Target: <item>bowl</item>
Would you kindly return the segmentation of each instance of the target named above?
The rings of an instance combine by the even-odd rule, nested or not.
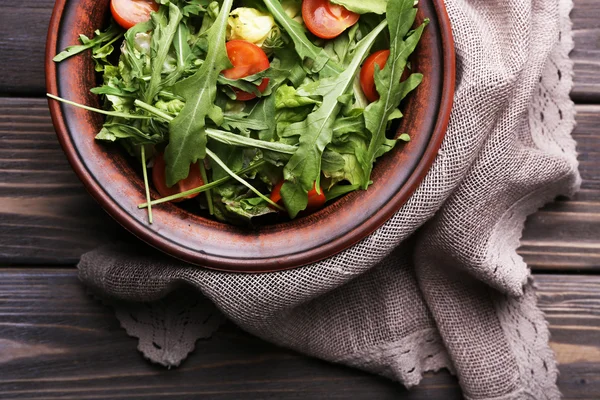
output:
[[[442,0],[420,0],[416,24],[429,17],[430,21],[412,58],[413,69],[424,74],[423,82],[404,102],[402,109],[404,116],[398,130],[411,134],[411,141],[394,149],[376,162],[371,178],[373,183],[368,190],[350,193],[315,213],[293,220],[249,229],[226,224],[191,213],[173,204],[168,203],[153,207],[154,223],[148,224],[146,211],[137,208],[137,204],[145,202],[144,185],[141,177],[128,160],[120,146],[97,143],[94,139],[104,120],[101,115],[50,100],[49,106],[58,139],[72,167],[88,191],[111,216],[133,234],[154,247],[176,258],[207,268],[239,272],[267,272],[297,267],[319,261],[342,251],[368,236],[400,209],[417,187],[428,171],[442,142],[449,119],[454,91],[455,71],[454,48],[450,23]],[[105,26],[109,9],[109,0],[57,0],[50,23],[46,51],[46,78],[48,92],[79,103],[99,107],[99,99],[88,90],[97,85],[93,62],[88,51],[57,64],[51,58],[68,45],[76,44],[80,33],[92,36],[95,29]],[[151,196],[158,198],[158,194],[153,191]]]

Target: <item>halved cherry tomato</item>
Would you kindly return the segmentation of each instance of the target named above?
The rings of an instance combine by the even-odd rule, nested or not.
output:
[[[313,184],[313,189],[310,190],[307,195],[308,197],[308,202],[307,207],[305,211],[314,211],[322,207],[326,203],[326,198],[322,189],[320,190],[320,194],[317,194],[316,190],[316,186],[317,185]],[[283,185],[285,181],[282,180],[273,187],[270,197],[271,201],[275,203],[281,204],[281,200],[282,200],[280,192]]]
[[[227,54],[233,67],[222,72],[225,77],[231,79],[238,79],[253,75],[269,68],[270,64],[267,56],[263,50],[255,44],[242,40],[231,40],[226,43]],[[257,95],[234,88],[237,100],[243,101],[252,100]],[[268,85],[269,79],[265,77],[257,88],[261,93],[265,91]]]
[[[111,12],[113,17],[118,24],[124,28],[128,29],[139,23],[147,21],[150,19],[150,13],[158,11],[159,7],[159,4],[152,0],[111,0]]]
[[[171,187],[167,187],[166,182],[166,174],[165,170],[166,166],[163,154],[158,154],[155,158],[152,170],[152,178],[154,186],[161,196],[165,197],[180,193],[203,185],[204,183],[201,176],[199,164],[197,163],[191,165],[188,177],[178,182]],[[199,193],[195,193],[172,201],[173,202],[178,202],[196,197]]]
[[[375,80],[374,82],[375,65],[378,65],[381,71],[384,67],[390,54],[390,50],[380,50],[370,55],[364,62],[360,72],[360,81],[362,90],[366,97],[370,102],[374,102],[380,97],[376,89]]]
[[[274,186],[270,195],[270,200],[277,204],[279,204],[282,199],[280,192],[283,185],[285,181],[283,180],[279,182]]]
[[[308,192],[308,204],[306,210],[311,211],[317,210],[323,206],[326,201],[326,197],[321,187],[320,190],[320,194],[317,194],[316,185],[313,185],[313,189]]]
[[[360,15],[346,9],[345,7],[332,3],[328,0],[303,0],[302,5],[302,17],[306,25],[310,32],[319,37],[325,39],[330,39],[336,37],[349,27],[355,24],[358,20]]]

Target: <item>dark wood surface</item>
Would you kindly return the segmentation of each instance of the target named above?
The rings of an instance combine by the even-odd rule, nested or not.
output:
[[[196,351],[176,370],[168,370],[145,362],[136,350],[136,341],[126,336],[109,309],[87,296],[72,269],[25,268],[4,270],[0,284],[0,399],[83,399],[106,398],[114,399],[157,398],[188,399],[196,398],[225,399],[326,399],[460,399],[461,395],[453,377],[446,373],[427,374],[421,385],[409,391],[394,383],[351,369],[311,359],[266,343],[243,332],[231,325],[225,325],[210,340],[198,341]],[[591,395],[600,393],[598,331],[600,327],[600,276],[574,276],[538,275],[540,305],[547,315],[552,335],[551,343],[560,364],[559,384],[566,399],[596,398]]]
[[[45,35],[54,0],[1,0],[0,5],[0,53],[3,61],[0,76],[0,399],[130,399],[137,398],[282,399],[348,398],[357,399],[461,399],[456,380],[445,372],[427,374],[420,386],[409,391],[394,383],[358,371],[308,358],[256,339],[227,324],[209,341],[199,341],[196,351],[176,370],[166,370],[146,362],[136,350],[136,340],[128,337],[120,327],[111,310],[85,294],[73,267],[83,252],[116,237],[129,238],[129,234],[108,217],[87,194],[71,170],[55,138],[45,99],[43,64]],[[560,370],[559,385],[566,399],[600,399],[600,67],[600,2],[596,0],[576,0],[573,12],[575,85],[572,94],[578,111],[576,132],[583,188],[572,200],[560,199],[529,217],[519,252],[536,272],[541,306],[547,315]]]

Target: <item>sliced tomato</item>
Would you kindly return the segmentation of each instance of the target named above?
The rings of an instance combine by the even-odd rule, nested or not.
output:
[[[226,43],[227,54],[233,67],[222,72],[225,77],[231,79],[238,79],[253,75],[269,68],[270,64],[267,56],[263,50],[255,44],[242,40],[231,40]],[[234,88],[237,100],[243,101],[252,100],[257,95]],[[257,88],[261,93],[265,91],[268,85],[269,79],[264,77],[260,84]]]
[[[374,82],[375,65],[378,65],[380,70],[384,67],[390,54],[390,50],[380,50],[370,55],[364,62],[360,72],[360,81],[362,90],[366,97],[370,102],[374,102],[380,97],[376,89],[375,80]]]
[[[158,11],[159,7],[159,4],[152,0],[111,0],[111,12],[113,17],[118,24],[124,28],[128,29],[139,23],[147,21],[150,19],[150,13]]]
[[[171,187],[167,187],[166,182],[166,166],[163,154],[158,154],[155,158],[152,170],[152,178],[154,186],[161,196],[165,197],[173,195],[202,186],[204,183],[202,179],[199,164],[197,163],[191,165],[188,177],[178,182]],[[190,199],[195,197],[199,194],[197,193],[171,201],[178,202]]]
[[[285,181],[283,180],[279,182],[274,186],[270,195],[270,200],[277,204],[280,204],[281,199],[282,200],[280,192],[283,185]]]
[[[349,27],[355,24],[358,20],[360,15],[346,9],[345,7],[332,3],[328,0],[302,0],[302,17],[305,23],[310,32],[319,37],[325,39],[330,39],[339,35]]]
[[[308,204],[306,210],[309,211],[314,211],[321,208],[326,203],[326,198],[324,192],[320,186],[320,194],[317,194],[316,185],[313,185],[313,189],[308,192]]]
[[[326,200],[324,193],[322,189],[320,190],[320,194],[317,194],[316,189],[316,185],[314,184],[312,189],[307,194],[308,198],[308,202],[307,207],[305,211],[315,211],[320,208],[325,204]],[[271,193],[270,198],[273,202],[278,204],[282,204],[282,199],[280,191],[285,181],[282,180],[274,186]]]

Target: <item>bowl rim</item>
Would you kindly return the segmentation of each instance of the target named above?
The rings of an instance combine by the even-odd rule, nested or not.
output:
[[[435,9],[441,41],[444,75],[440,101],[435,125],[429,141],[422,156],[404,184],[386,204],[362,224],[360,229],[355,229],[320,246],[300,253],[293,254],[277,259],[249,259],[227,258],[205,254],[193,254],[170,242],[162,239],[138,223],[110,197],[83,164],[71,139],[60,104],[48,98],[49,108],[58,139],[73,169],[86,189],[105,211],[127,230],[150,245],[174,257],[206,268],[230,272],[270,272],[298,267],[319,261],[346,250],[371,234],[385,223],[409,198],[415,191],[428,172],[436,157],[443,141],[450,118],[455,88],[455,51],[451,25],[443,0],[430,0]],[[48,93],[58,93],[58,77],[56,64],[52,60],[56,51],[62,15],[68,0],[56,0],[48,30],[45,59],[46,75],[46,85]]]

